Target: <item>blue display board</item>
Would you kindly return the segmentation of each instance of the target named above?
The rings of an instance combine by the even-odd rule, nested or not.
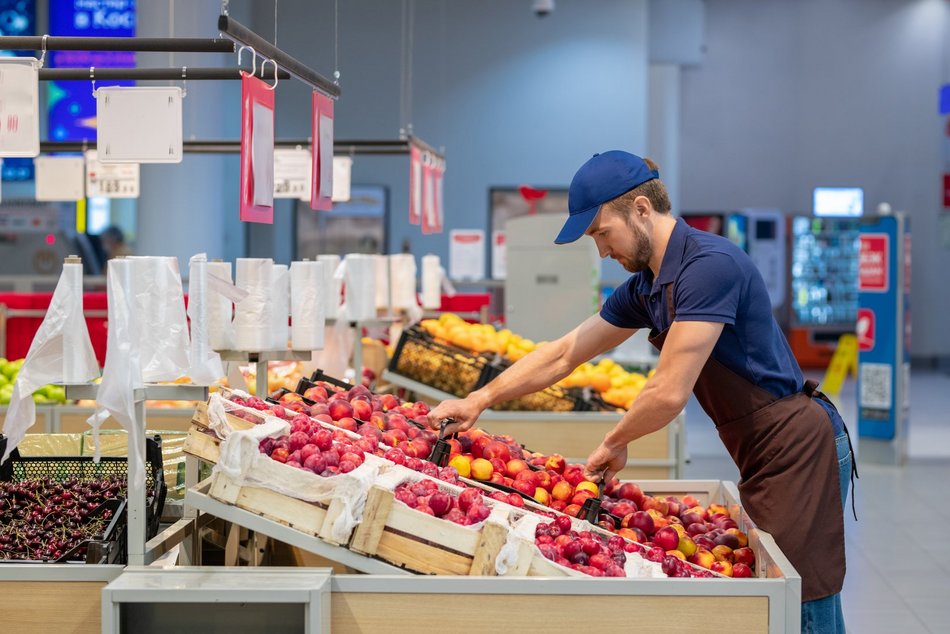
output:
[[[30,36],[35,35],[35,0],[0,0],[0,35],[7,36]],[[2,181],[29,181],[34,179],[34,167],[32,158],[7,158],[3,160],[2,173]],[[31,56],[35,54],[31,51],[0,51],[1,56]]]
[[[902,435],[907,423],[909,407],[910,289],[910,237],[909,222],[903,214],[867,219],[860,227],[857,333],[859,352],[858,385],[858,411],[860,436],[892,441]]]
[[[135,0],[49,0],[49,34],[57,36],[120,37],[134,37],[136,19]],[[91,81],[48,81],[48,135],[51,140],[96,141],[96,101],[92,94]],[[135,52],[85,51],[51,51],[47,57],[49,67],[74,68],[135,67]],[[96,87],[110,85],[134,85],[129,81],[96,81]]]

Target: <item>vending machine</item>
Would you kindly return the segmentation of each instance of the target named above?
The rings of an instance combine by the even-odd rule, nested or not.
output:
[[[823,369],[827,367],[841,335],[854,332],[858,306],[858,292],[857,283],[859,230],[862,222],[856,218],[824,218],[805,216],[792,216],[790,220],[790,240],[791,244],[789,286],[788,340],[801,367]]]
[[[859,440],[859,451],[863,460],[892,464],[902,464],[905,455],[909,414],[909,357],[911,330],[910,303],[911,238],[909,220],[903,213],[868,218],[860,225],[859,264],[857,280],[858,302],[857,310],[858,370],[857,397]]]

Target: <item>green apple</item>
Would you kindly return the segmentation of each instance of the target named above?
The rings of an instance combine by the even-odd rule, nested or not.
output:
[[[5,375],[0,372],[0,387],[2,387],[6,385],[11,383],[11,381]]]
[[[9,404],[11,398],[13,393],[13,384],[9,384],[0,388],[0,405],[5,405]]]

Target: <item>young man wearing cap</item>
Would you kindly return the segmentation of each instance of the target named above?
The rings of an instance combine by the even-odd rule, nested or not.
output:
[[[576,173],[569,190],[569,218],[554,242],[569,243],[589,234],[594,240],[602,257],[612,257],[633,274],[610,296],[601,310],[569,333],[524,357],[492,382],[462,400],[445,401],[429,414],[430,425],[454,418],[447,432],[469,429],[482,411],[498,403],[540,390],[569,375],[575,367],[617,346],[640,328],[651,328],[650,341],[661,350],[657,368],[632,406],[587,460],[589,477],[609,479],[626,465],[628,443],[664,427],[683,409],[692,391],[716,425],[720,437],[741,472],[739,487],[744,506],[757,525],[774,536],[779,546],[802,577],[802,632],[845,632],[839,597],[845,571],[843,508],[853,464],[847,431],[834,406],[806,381],[774,317],[764,281],[749,257],[727,239],[693,229],[672,215],[668,194],[652,161],[618,150],[591,157]]]

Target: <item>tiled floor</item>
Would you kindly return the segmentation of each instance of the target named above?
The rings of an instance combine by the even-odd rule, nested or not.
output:
[[[950,523],[950,374],[914,372],[911,379],[911,415],[907,463],[902,467],[871,464],[859,458],[860,479],[857,483],[856,502],[859,522],[847,512],[845,520],[848,571],[843,592],[843,604],[848,631],[860,634],[883,634],[950,633],[950,545],[945,523]],[[711,422],[693,400],[687,410],[687,442],[690,458],[685,477],[736,480],[739,473],[723,448]],[[855,385],[849,382],[842,391],[839,407],[855,438]]]

